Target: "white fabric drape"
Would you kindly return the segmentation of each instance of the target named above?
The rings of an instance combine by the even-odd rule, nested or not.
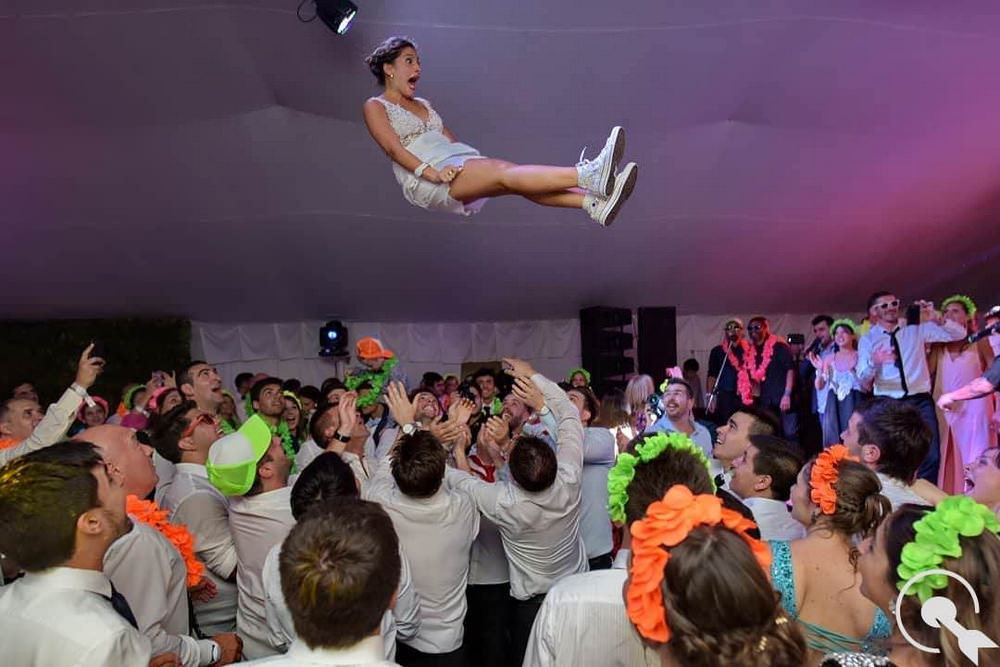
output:
[[[506,355],[526,359],[539,371],[556,380],[564,379],[569,370],[581,363],[579,319],[502,322],[432,323],[396,323],[346,322],[352,343],[366,336],[376,336],[399,357],[401,365],[415,385],[424,372],[459,373],[463,362],[496,360]],[[235,376],[241,372],[265,372],[283,378],[296,377],[304,383],[319,386],[325,378],[342,374],[342,365],[318,356],[318,333],[323,321],[235,324],[192,322],[192,356],[214,364],[222,376],[225,387],[232,388]],[[679,363],[692,357],[698,360],[704,378],[710,349],[721,341],[724,323],[730,315],[685,315],[677,317],[677,350]],[[811,327],[812,314],[770,314],[772,330],[782,336],[792,333],[805,333],[807,343],[812,340]],[[752,315],[737,315],[747,324]],[[859,314],[850,314],[857,322]]]
[[[580,336],[578,319],[512,322],[430,323],[378,323],[345,321],[352,344],[366,336],[376,336],[399,357],[401,366],[415,385],[424,372],[459,373],[463,362],[496,360],[505,355],[526,359],[539,371],[552,378],[561,379],[580,362]],[[232,389],[236,375],[242,372],[264,372],[283,378],[296,377],[305,384],[320,385],[325,378],[342,375],[343,367],[330,359],[318,357],[318,333],[323,321],[232,324],[225,323],[192,322],[192,357],[206,360],[215,365],[222,377],[226,388]]]

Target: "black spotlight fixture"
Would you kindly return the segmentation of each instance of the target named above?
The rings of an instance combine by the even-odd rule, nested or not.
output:
[[[357,13],[358,7],[350,0],[315,0],[316,14],[326,26],[339,35],[344,35],[349,29]]]
[[[333,320],[327,322],[324,326],[320,328],[319,335],[320,348],[319,356],[324,357],[343,357],[348,356],[348,349],[349,341],[348,330],[340,320]]]

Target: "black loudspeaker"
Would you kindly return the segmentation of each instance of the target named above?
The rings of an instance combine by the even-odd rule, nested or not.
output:
[[[650,307],[638,309],[637,335],[638,339],[637,353],[638,373],[651,375],[657,387],[666,379],[666,368],[677,366],[677,344],[676,307]]]
[[[582,364],[591,374],[591,384],[597,394],[602,395],[611,388],[624,389],[627,382],[627,376],[634,372],[634,360],[625,353],[633,348],[634,339],[631,332],[632,322],[632,313],[630,309],[606,307],[593,307],[580,310]]]

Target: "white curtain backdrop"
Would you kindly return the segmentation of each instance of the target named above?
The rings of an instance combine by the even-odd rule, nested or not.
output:
[[[581,364],[580,325],[577,319],[530,321],[446,323],[397,323],[343,322],[349,328],[351,344],[366,336],[377,337],[396,354],[414,386],[424,372],[459,373],[463,362],[490,361],[509,356],[526,359],[539,371],[554,379],[563,379],[571,368]],[[264,372],[283,378],[297,378],[304,384],[320,385],[325,378],[342,375],[343,368],[329,359],[318,357],[318,333],[323,321],[235,324],[192,322],[192,356],[213,363],[221,374],[225,388],[233,389],[235,376],[241,372]],[[677,317],[677,339],[678,363],[692,356],[699,361],[704,379],[709,351],[720,342],[727,315],[686,315]],[[768,314],[775,334],[803,333],[811,341],[811,315]],[[746,324],[753,315],[738,315]],[[861,315],[850,314],[856,322]]]
[[[367,336],[377,337],[398,356],[401,365],[414,387],[424,372],[459,373],[463,362],[479,361],[488,362],[507,356],[523,358],[546,376],[562,379],[580,361],[579,320],[571,319],[510,322],[428,323],[380,323],[343,321],[349,330],[350,352],[358,340]],[[283,378],[297,377],[304,384],[320,385],[326,377],[342,376],[343,365],[318,356],[320,321],[301,322],[234,324],[192,322],[192,356],[214,364],[222,377],[225,388],[233,389],[235,376],[241,372],[265,372]]]

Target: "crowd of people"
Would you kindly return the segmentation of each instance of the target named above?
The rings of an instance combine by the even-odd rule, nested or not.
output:
[[[622,391],[600,385],[584,367],[552,380],[517,358],[463,377],[428,373],[412,386],[395,354],[375,338],[356,344],[357,366],[317,387],[262,374],[240,373],[230,393],[212,364],[197,360],[124,388],[118,403],[89,393],[106,364],[87,347],[66,393],[43,411],[31,381],[18,382],[0,406],[0,623],[6,661],[19,665],[223,665],[243,661],[276,665],[533,666],[574,665],[939,665],[1000,664],[1000,592],[1000,481],[994,392],[1000,384],[999,334],[968,342],[977,329],[977,307],[966,297],[947,298],[940,309],[921,301],[903,315],[899,297],[880,291],[870,298],[866,324],[816,316],[812,344],[775,337],[766,318],[731,319],[710,359],[703,389],[696,361],[671,370],[659,389],[649,376],[635,375]],[[929,623],[926,602],[946,598],[953,607],[949,622]],[[978,597],[975,604],[960,583],[940,571],[963,577]],[[984,327],[1000,322],[1000,308],[987,312]],[[955,627],[980,633],[957,637]]]

